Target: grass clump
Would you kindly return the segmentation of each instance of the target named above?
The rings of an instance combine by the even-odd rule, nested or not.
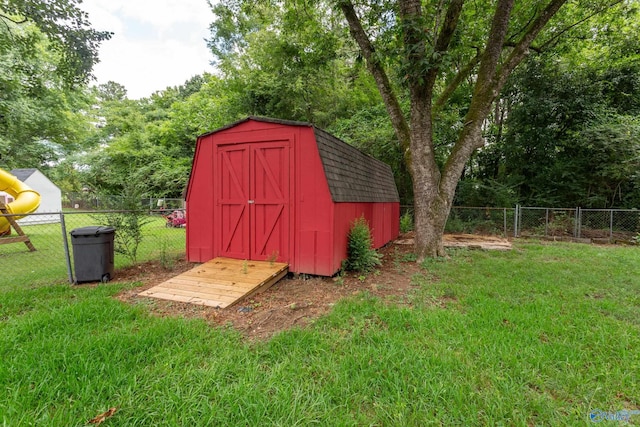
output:
[[[381,257],[379,253],[372,248],[373,244],[369,224],[363,216],[353,221],[348,238],[348,258],[346,264],[346,269],[350,271],[354,271],[366,273],[371,271],[381,264]]]

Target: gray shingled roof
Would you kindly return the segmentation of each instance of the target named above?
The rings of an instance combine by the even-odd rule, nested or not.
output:
[[[334,202],[400,202],[392,171],[390,166],[363,153],[354,147],[344,142],[332,135],[318,128],[314,128],[318,148],[331,194]]]
[[[228,129],[249,120],[293,126],[300,126],[313,127],[319,152],[332,198],[333,202],[400,202],[392,171],[390,166],[378,160],[363,153],[357,149],[327,132],[316,127],[310,123],[269,118],[251,116],[203,135],[207,135]]]
[[[34,168],[31,168],[27,169],[12,169],[11,174],[17,177],[21,182],[25,182],[31,175],[37,171],[38,170]]]

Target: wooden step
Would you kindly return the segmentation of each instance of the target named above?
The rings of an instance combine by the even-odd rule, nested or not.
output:
[[[276,283],[288,273],[288,264],[264,261],[257,261],[239,260],[219,257],[211,260],[138,294],[144,296],[221,308],[230,307],[242,300],[266,289]]]

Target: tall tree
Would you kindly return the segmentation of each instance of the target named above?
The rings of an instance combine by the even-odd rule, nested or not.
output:
[[[77,7],[83,0],[0,0],[0,23],[10,31],[12,26],[16,26],[32,23],[49,39],[51,48],[57,51],[60,59],[57,65],[57,71],[67,84],[71,85],[87,83],[91,75],[92,68],[98,61],[98,47],[101,42],[110,38],[112,33],[105,31],[98,31],[92,28],[89,22],[87,13]],[[27,41],[21,37],[13,41]]]
[[[357,110],[352,107],[357,104],[376,104],[380,101],[375,88],[371,93],[368,85],[358,84],[363,79],[371,79],[364,73],[360,73],[361,65],[354,60],[355,47],[341,19],[332,9],[332,0],[304,1],[253,1],[221,0],[213,8],[216,19],[211,25],[211,37],[209,44],[228,87],[238,94],[237,105],[241,115],[263,115],[310,122],[326,128],[337,118],[350,116]]]
[[[507,206],[517,203],[538,206],[581,206],[586,208],[635,207],[638,199],[638,113],[640,109],[640,47],[637,42],[640,25],[640,9],[629,8],[614,14],[605,14],[591,18],[589,25],[574,29],[570,36],[559,40],[554,49],[528,58],[512,75],[497,101],[489,126],[485,126],[487,145],[474,156],[466,169],[457,191],[456,202],[472,206],[489,205]],[[475,191],[479,188],[493,191]]]
[[[48,50],[49,42],[36,27],[29,25],[11,28],[11,32],[0,24],[0,163],[6,167],[39,167],[55,161],[62,155],[76,148],[90,131],[90,121],[86,113],[91,102],[82,89],[70,89],[64,85],[60,76],[53,71],[58,63],[58,53]]]
[[[91,101],[84,90],[94,64],[98,61],[97,50],[100,42],[109,38],[111,33],[93,30],[89,24],[86,13],[78,8],[79,0],[0,0],[0,162],[7,167],[41,167],[54,162],[78,146],[91,130],[90,118],[87,114]]]
[[[584,4],[571,3],[565,7],[563,15],[558,13],[568,0],[554,0],[517,3],[513,0],[498,0],[494,2],[476,2],[431,0],[363,1],[338,0],[338,5],[348,23],[352,37],[356,40],[380,91],[398,139],[404,148],[413,180],[417,256],[419,260],[429,257],[444,255],[442,236],[458,182],[466,165],[474,152],[484,145],[483,125],[508,78],[531,50],[552,46],[555,40],[594,14],[608,9],[621,1],[595,1]],[[439,112],[446,107],[459,87],[466,82],[471,83],[471,96],[462,107],[462,118],[444,164],[440,166],[437,161],[434,123]],[[390,63],[399,66],[403,86],[407,91],[410,104],[408,118],[401,107],[401,93],[394,81]],[[554,25],[548,26],[553,17]]]

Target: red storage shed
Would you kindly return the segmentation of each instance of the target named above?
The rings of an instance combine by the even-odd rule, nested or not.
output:
[[[187,259],[193,262],[205,262],[217,256],[251,260],[271,260],[288,263],[291,272],[330,276],[336,273],[347,256],[347,240],[351,222],[364,214],[371,227],[374,245],[377,249],[398,236],[399,230],[399,199],[391,168],[311,124],[258,117],[248,118],[201,136],[198,139],[186,196],[188,213],[187,234]]]

